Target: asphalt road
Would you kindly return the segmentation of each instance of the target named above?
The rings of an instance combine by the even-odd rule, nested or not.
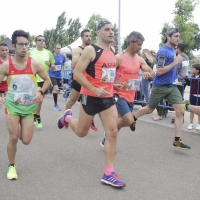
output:
[[[180,150],[172,147],[172,143],[174,138],[174,129],[172,124],[170,124],[170,113],[167,118],[157,122],[152,121],[151,116],[147,115],[138,120],[135,132],[131,132],[129,128],[123,128],[119,133],[115,164],[115,171],[120,175],[120,179],[128,185],[122,189],[118,189],[99,183],[104,171],[104,154],[103,149],[99,144],[103,136],[103,128],[98,116],[95,117],[95,123],[99,130],[98,132],[89,131],[88,135],[84,138],[79,138],[73,133],[71,129],[63,129],[59,130],[57,127],[57,121],[61,114],[61,111],[53,111],[53,100],[50,94],[46,96],[44,101],[41,114],[43,126],[43,129],[36,129],[30,145],[26,146],[19,141],[16,162],[19,179],[15,181],[9,181],[6,177],[6,173],[8,162],[6,150],[8,135],[4,113],[1,108],[0,113],[0,200],[7,200],[103,200],[107,199],[130,200],[200,200],[200,135],[193,131],[190,132],[183,128],[182,135],[184,142],[191,146],[191,150]],[[73,106],[73,115],[78,117],[79,102]],[[63,111],[66,103],[60,94],[59,99],[59,104]],[[140,106],[135,106],[134,113],[138,108]]]

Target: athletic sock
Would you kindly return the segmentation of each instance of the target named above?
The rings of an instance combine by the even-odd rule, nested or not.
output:
[[[179,141],[180,137],[175,137],[175,141]]]
[[[70,117],[73,117],[71,115],[67,115],[65,118],[65,122],[68,122]]]
[[[105,170],[104,173],[108,176],[109,174],[110,176],[113,171],[114,173],[114,169],[113,165],[107,165],[105,166]]]
[[[9,166],[13,166],[14,168],[14,164],[9,164]]]
[[[57,100],[58,94],[57,93],[53,93],[53,96],[55,105],[57,105]]]

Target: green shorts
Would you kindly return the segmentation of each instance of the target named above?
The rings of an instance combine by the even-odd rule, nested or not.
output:
[[[151,92],[150,98],[148,103],[148,107],[154,109],[155,109],[162,99],[163,98],[167,99],[172,105],[175,104],[183,104],[183,99],[181,95],[179,90],[178,90],[177,86],[170,86],[172,87],[166,86],[161,86],[159,87],[153,86]]]
[[[15,103],[8,100],[6,100],[5,107],[5,113],[11,115],[15,116],[19,116],[21,119],[32,118],[33,118],[34,114],[34,113],[36,110],[37,104],[25,105],[20,105]]]

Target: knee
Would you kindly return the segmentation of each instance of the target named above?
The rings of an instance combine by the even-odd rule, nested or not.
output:
[[[117,138],[118,133],[118,129],[117,128],[113,128],[115,129],[108,131],[110,132],[106,132],[106,139],[111,140],[116,140]]]
[[[14,134],[13,133],[10,137],[10,141],[12,144],[16,144],[18,141],[18,136]]]
[[[80,130],[81,131],[77,130],[76,132],[77,136],[83,138],[81,137],[85,137],[88,133],[88,131]]]
[[[147,105],[146,107],[146,112],[147,114],[151,114],[154,110],[155,109],[149,108]]]
[[[31,140],[29,139],[25,139],[21,138],[23,139],[21,140],[24,145],[29,145]]]
[[[176,112],[176,116],[178,117],[182,117],[184,114],[184,110],[182,109],[177,109]]]

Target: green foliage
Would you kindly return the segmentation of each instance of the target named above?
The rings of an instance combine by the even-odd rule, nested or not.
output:
[[[0,43],[4,41],[7,37],[5,34],[1,34],[3,35],[0,35]]]
[[[195,6],[199,4],[199,0],[178,0],[175,4],[175,8],[173,12],[174,16],[174,18],[172,21],[172,25],[170,26],[169,22],[165,23],[164,24],[161,33],[161,44],[158,46],[162,46],[166,36],[165,34],[167,29],[170,27],[175,27],[179,29],[181,35],[180,40],[180,42],[184,43],[186,45],[186,49],[185,53],[191,58],[194,56],[191,53],[192,50],[196,50],[200,49],[200,37],[199,28],[197,24],[193,21],[193,11],[195,10]]]
[[[114,25],[114,44],[115,52],[118,52],[118,29],[116,23]]]
[[[99,21],[106,20],[108,19],[104,18],[99,14],[95,14],[93,13],[91,17],[90,17],[88,22],[86,26],[86,28],[90,30],[91,32],[91,37],[92,43],[96,43],[97,41],[96,29],[96,25]]]
[[[121,45],[122,50],[125,50],[128,46],[128,34],[124,39],[122,46]]]
[[[70,27],[66,30],[65,34],[66,32],[66,36],[65,43],[70,44],[75,41],[79,36],[80,38],[80,29],[82,26],[82,24],[80,22],[80,18],[76,18],[74,21],[72,18],[70,18],[68,23],[68,27]]]
[[[36,44],[35,46],[35,40],[36,36],[34,35],[30,35],[29,42],[29,48],[35,48]]]

